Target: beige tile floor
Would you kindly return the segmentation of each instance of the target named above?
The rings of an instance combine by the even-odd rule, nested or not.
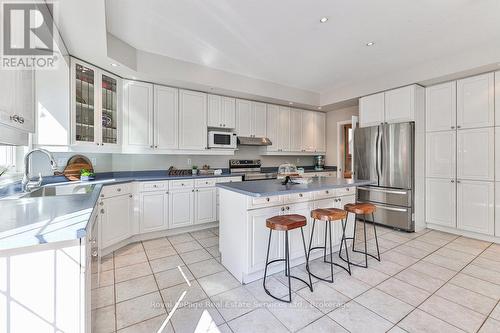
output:
[[[369,260],[369,269],[355,268],[351,276],[336,268],[334,284],[313,279],[314,293],[297,281],[292,282],[293,302],[289,304],[274,301],[263,290],[261,280],[242,286],[221,266],[218,248],[218,229],[206,230],[132,244],[118,250],[103,261],[99,287],[92,291],[92,305],[96,320],[93,333],[135,332],[167,332],[357,332],[500,332],[500,245],[429,230],[411,234],[378,227],[379,244],[382,254],[382,261]],[[268,279],[268,288],[281,297],[287,293],[286,280],[282,274],[276,274]],[[310,263],[317,275],[327,277],[330,268],[318,259]],[[292,268],[292,274],[306,276],[305,269],[303,265]],[[373,251],[373,233],[368,229],[369,244]],[[351,251],[351,256],[357,261],[364,259]]]

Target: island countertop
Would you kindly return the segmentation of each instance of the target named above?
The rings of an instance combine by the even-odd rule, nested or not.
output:
[[[220,183],[215,185],[219,188],[235,192],[252,197],[259,197],[283,195],[294,193],[320,191],[320,190],[340,188],[362,186],[375,184],[377,182],[369,180],[345,179],[326,177],[319,177],[313,179],[309,184],[292,184],[282,185],[282,180],[263,180],[228,183]]]

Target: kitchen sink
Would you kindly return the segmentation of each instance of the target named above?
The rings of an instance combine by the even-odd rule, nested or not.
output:
[[[23,195],[23,198],[44,197],[55,196],[74,195],[78,195],[91,193],[96,185],[94,184],[72,184],[70,185],[46,186],[40,188],[30,193]]]

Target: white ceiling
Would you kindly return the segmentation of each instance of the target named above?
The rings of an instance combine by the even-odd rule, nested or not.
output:
[[[499,0],[321,0],[181,0],[106,0],[106,22],[108,32],[140,50],[225,71],[319,93],[326,93],[371,80],[375,80],[414,68],[420,68],[426,64],[439,67],[439,61],[452,64],[454,58],[500,41]],[[326,24],[320,24],[319,19],[324,16],[330,18]],[[364,46],[370,40],[376,44],[371,47]],[[479,62],[476,66],[487,65]]]

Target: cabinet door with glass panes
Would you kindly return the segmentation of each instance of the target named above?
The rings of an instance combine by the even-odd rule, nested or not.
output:
[[[120,111],[121,91],[117,88],[121,86],[118,77],[93,66],[72,58],[72,144],[77,145],[93,145],[97,147],[105,146],[116,147],[120,144]]]

